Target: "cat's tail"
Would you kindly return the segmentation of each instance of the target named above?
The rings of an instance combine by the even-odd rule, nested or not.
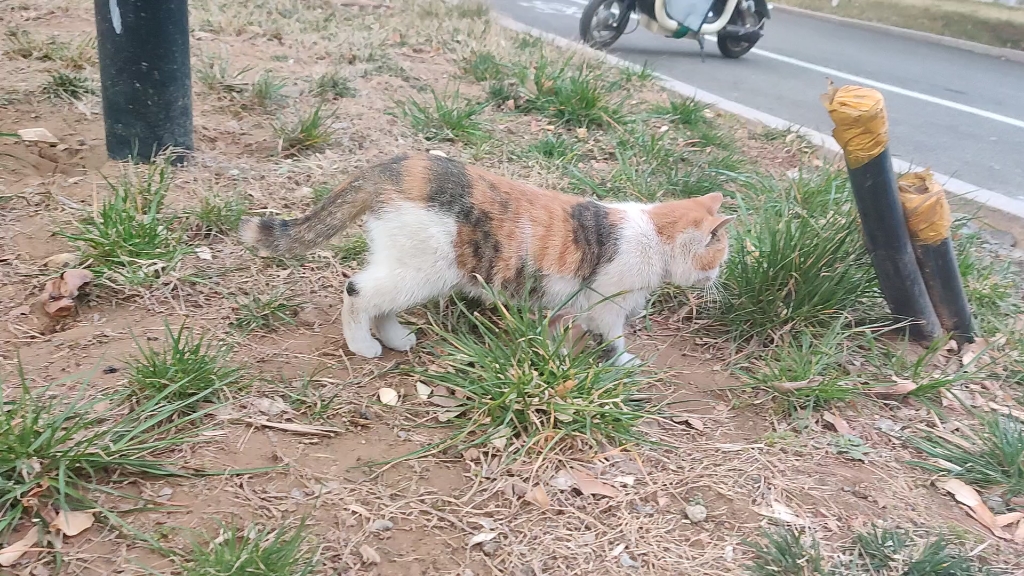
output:
[[[377,188],[357,175],[339,186],[326,198],[308,213],[298,218],[288,219],[248,217],[240,223],[239,233],[243,243],[257,247],[261,252],[276,256],[294,256],[303,254],[325,243],[348,227],[370,209],[378,195]]]

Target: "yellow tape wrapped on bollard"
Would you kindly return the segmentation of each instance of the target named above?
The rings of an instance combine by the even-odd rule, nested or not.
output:
[[[836,89],[830,80],[828,90],[822,97],[822,101],[834,124],[833,136],[845,152],[848,168],[858,168],[879,155],[888,146],[888,126],[884,98],[877,90],[858,86],[844,86]]]
[[[899,197],[904,210],[908,229],[912,239],[917,244],[935,245],[950,235],[952,220],[951,210],[943,187],[935,181],[930,169],[921,171],[908,173],[898,179]]]

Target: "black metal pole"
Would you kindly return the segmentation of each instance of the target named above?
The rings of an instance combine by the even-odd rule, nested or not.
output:
[[[914,243],[914,248],[919,267],[933,306],[943,328],[959,343],[974,342],[974,328],[971,310],[965,294],[953,245],[950,238],[946,237],[937,244]]]
[[[941,335],[941,328],[917,262],[904,217],[903,209],[897,194],[898,189],[888,147],[864,165],[848,169],[851,185],[862,223],[865,243],[877,275],[880,287],[892,314],[899,319],[912,320],[909,329],[909,336],[916,341],[929,342]]]
[[[170,148],[182,151],[194,150],[187,0],[94,0],[103,109],[108,157],[117,160],[133,159],[147,161]],[[177,164],[184,160],[184,155],[176,154],[173,159]]]
[[[889,150],[887,115],[882,94],[875,90],[856,86],[833,87],[830,80],[830,89],[821,99],[835,125],[833,134],[843,150],[854,198],[862,224],[864,240],[878,278],[880,288],[893,316],[900,320],[909,320],[908,334],[914,341],[931,342],[941,334],[941,328],[916,260],[907,226]]]
[[[965,293],[953,244],[950,237],[952,217],[945,190],[935,180],[930,170],[921,170],[905,174],[898,179],[899,194],[906,218],[907,227],[912,241],[917,262],[932,303],[942,328],[961,344],[974,341],[974,328],[971,310]]]

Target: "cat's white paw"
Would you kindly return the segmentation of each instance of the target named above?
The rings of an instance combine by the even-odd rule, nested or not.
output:
[[[382,355],[383,349],[380,343],[370,337],[369,339],[356,341],[348,341],[347,344],[350,350],[357,355],[366,358],[376,358]]]
[[[627,352],[621,352],[614,360],[615,365],[620,366],[636,366],[640,364],[641,360],[636,356]]]
[[[402,352],[410,350],[415,346],[417,339],[415,335],[411,332],[406,331],[405,335],[395,339],[392,334],[385,337],[384,335],[380,335],[380,337],[385,346],[393,350]]]

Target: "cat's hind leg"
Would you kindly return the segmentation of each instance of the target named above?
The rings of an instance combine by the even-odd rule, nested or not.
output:
[[[401,324],[397,318],[397,314],[392,312],[376,316],[373,321],[373,328],[379,338],[384,345],[393,350],[400,351],[408,351],[414,346],[417,340],[415,335],[411,329]]]
[[[346,286],[342,314],[342,327],[346,344],[352,352],[362,357],[371,358],[379,357],[382,352],[382,346],[373,336],[371,332],[371,323],[376,302],[369,298],[367,289],[387,289],[373,279],[374,275],[368,274],[369,270],[355,274],[349,281]]]

